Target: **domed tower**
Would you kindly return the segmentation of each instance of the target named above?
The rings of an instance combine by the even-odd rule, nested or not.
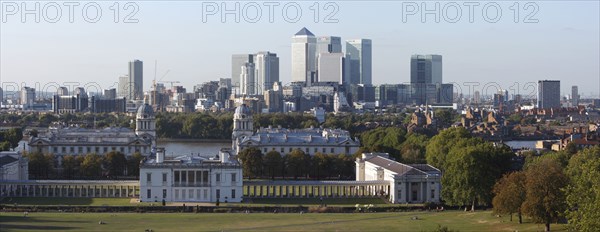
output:
[[[152,139],[152,146],[155,147],[156,129],[156,121],[154,112],[151,106],[147,104],[143,104],[143,105],[139,107],[136,116],[136,127],[135,134],[145,139]]]
[[[232,146],[233,150],[238,151],[237,147],[238,141],[244,138],[244,137],[248,137],[253,135],[253,120],[251,112],[249,108],[244,104],[240,105],[242,106],[237,107],[234,114],[233,123],[232,142]]]

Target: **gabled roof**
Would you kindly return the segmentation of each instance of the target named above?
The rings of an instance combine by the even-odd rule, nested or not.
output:
[[[295,34],[295,36],[314,36],[314,34],[304,27],[302,29]]]

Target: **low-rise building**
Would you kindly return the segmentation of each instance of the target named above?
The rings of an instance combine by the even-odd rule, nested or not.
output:
[[[140,165],[140,201],[145,202],[192,202],[241,202],[243,197],[242,186],[242,167],[228,149],[221,149],[218,157],[210,158],[186,155],[173,158],[174,159],[165,159],[165,155],[164,149],[158,148],[155,157],[148,159]]]
[[[0,181],[11,180],[16,180],[20,181],[24,180],[28,180],[28,159],[23,157],[20,153],[11,151],[0,152]]]
[[[356,181],[390,181],[389,200],[393,203],[422,203],[431,202],[436,203],[440,202],[441,180],[441,171],[433,166],[426,164],[403,164],[390,159],[388,153],[363,153],[361,158],[357,158],[356,163]]]

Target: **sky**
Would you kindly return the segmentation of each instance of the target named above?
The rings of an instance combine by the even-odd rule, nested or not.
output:
[[[394,83],[407,83],[410,79],[410,57],[414,54],[438,54],[443,56],[443,81],[453,83],[458,92],[468,95],[475,89],[485,94],[494,93],[497,88],[507,89],[511,92],[534,97],[537,81],[546,79],[561,80],[561,94],[570,94],[572,85],[578,85],[581,97],[598,97],[600,90],[600,1],[538,1],[529,3],[512,1],[464,2],[430,1],[354,1],[332,2],[310,1],[282,2],[218,1],[209,2],[193,1],[135,1],[131,3],[111,1],[81,2],[71,8],[68,2],[27,1],[0,1],[0,81],[5,92],[24,85],[53,92],[58,85],[82,86],[91,91],[117,87],[118,77],[128,72],[128,61],[135,59],[144,60],[144,90],[150,90],[155,74],[155,61],[158,79],[165,81],[178,81],[191,92],[194,85],[231,76],[231,55],[267,51],[277,53],[280,59],[280,80],[285,84],[291,81],[291,37],[304,26],[317,35],[341,36],[343,40],[361,38],[371,39],[373,44],[373,84]],[[39,13],[34,10],[39,3]],[[234,10],[239,3],[239,12]],[[272,8],[272,19],[268,14]]]

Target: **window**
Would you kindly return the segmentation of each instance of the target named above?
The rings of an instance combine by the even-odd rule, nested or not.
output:
[[[314,151],[315,153],[318,152],[318,148],[314,148]]]
[[[181,183],[180,182],[180,171],[174,171],[174,182],[177,184]]]
[[[203,191],[203,198],[206,199],[208,198],[208,191],[209,190],[205,189]]]
[[[151,189],[148,189],[147,192],[147,198],[150,199],[151,197]]]
[[[434,199],[435,197],[435,191],[433,188],[431,191],[431,198]]]
[[[179,191],[177,188],[175,191],[175,199],[179,199]]]
[[[189,171],[187,172],[188,174],[188,178],[187,178],[190,184],[193,184],[195,182],[194,179],[194,171]]]
[[[216,174],[216,182],[220,182],[220,178],[221,180],[220,176],[221,178],[220,174]]]
[[[237,174],[233,173],[231,175],[231,180],[232,182],[236,182],[236,175]]]
[[[187,171],[181,171],[181,183],[183,184],[187,183]]]
[[[231,199],[234,199],[236,196],[235,189],[232,189],[231,192]]]
[[[202,175],[201,177],[202,171],[196,171],[195,174],[195,182],[196,184],[200,184],[202,180]],[[200,198],[199,196],[198,198]]]
[[[83,151],[83,147],[78,147],[78,153],[82,153]]]
[[[163,198],[167,198],[167,190],[165,189],[163,189]]]
[[[66,148],[65,147],[61,147],[61,152],[64,153],[66,152]]]
[[[402,190],[398,190],[397,197],[397,199],[402,199]]]
[[[95,147],[95,152],[98,153],[99,151],[99,147]]]
[[[106,154],[107,150],[107,147],[104,147],[103,149],[103,153],[104,151]]]
[[[123,153],[124,153],[124,147],[120,147],[120,152]]]
[[[59,152],[58,151],[57,147],[53,147],[53,152],[55,153]]]
[[[167,173],[162,173],[162,180],[163,182],[167,182]]]
[[[267,152],[267,148],[264,148],[263,151],[264,152],[266,153]]]
[[[326,148],[322,148],[322,152],[325,153],[326,153]]]
[[[285,152],[283,147],[281,147],[280,150],[281,153]]]
[[[188,191],[188,195],[189,199],[194,199],[194,190],[193,189],[189,189]]]
[[[91,147],[87,147],[86,149],[87,153],[90,153],[91,151]]]
[[[146,178],[147,183],[150,184],[151,182],[152,177],[152,173],[146,173],[147,177]]]
[[[289,151],[290,152],[292,152],[292,148],[290,146]]]
[[[203,171],[202,176],[202,182],[206,184],[209,182],[209,172],[207,171]]]
[[[216,198],[219,199],[220,199],[220,189],[216,189]]]
[[[334,148],[331,148],[330,151],[332,153],[334,153]]]
[[[112,152],[113,151],[116,151],[116,147],[111,147]]]
[[[74,151],[74,147],[70,147],[70,149],[69,149],[72,154]]]

